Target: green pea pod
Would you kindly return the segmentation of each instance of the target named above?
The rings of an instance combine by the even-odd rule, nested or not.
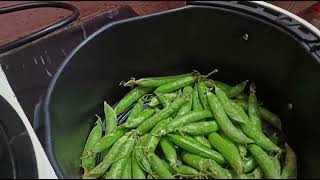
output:
[[[244,120],[233,107],[231,103],[232,102],[227,96],[224,91],[217,86],[215,88],[215,92],[217,97],[221,104],[224,110],[230,119],[236,122],[243,123],[243,124],[248,123],[245,118]]]
[[[280,156],[279,155],[281,154],[277,154],[277,155],[271,157],[272,160],[278,172],[278,174],[281,174],[281,167],[280,160]]]
[[[209,103],[208,105],[207,92],[209,91],[207,86],[206,86],[204,82],[200,82],[197,87],[198,91],[199,98],[202,106],[204,108],[202,109],[209,110],[210,110]]]
[[[178,93],[174,93],[176,92],[172,93],[155,93],[156,95],[156,97],[159,102],[160,103],[161,103],[163,107],[165,107],[169,106],[178,95]]]
[[[126,136],[122,136],[112,147],[108,153],[104,158],[102,162],[97,165],[96,167],[86,174],[85,173],[83,179],[88,179],[97,178],[101,177],[108,169],[113,163],[129,155],[133,149],[135,142],[134,138],[133,137],[129,137],[129,135],[124,135]]]
[[[109,171],[106,173],[105,178],[106,179],[119,179],[121,178],[124,171],[126,167],[127,163],[129,159],[129,156],[126,156],[126,157],[117,161],[113,163]]]
[[[182,88],[186,86],[188,86],[192,84],[196,81],[197,78],[193,76],[187,76],[185,77],[184,77],[175,81],[171,82],[170,83],[159,86],[154,92],[157,93],[167,93],[175,91]]]
[[[263,173],[260,167],[257,167],[256,169],[252,171],[249,175],[251,178],[252,179],[262,179],[263,177]]]
[[[151,166],[145,155],[143,150],[145,149],[145,145],[144,145],[149,135],[150,134],[146,134],[142,136],[138,139],[138,140],[137,144],[134,149],[133,154],[138,164],[142,170],[150,174],[152,174],[152,171]]]
[[[286,143],[285,144],[285,159],[284,166],[282,171],[281,176],[283,179],[296,179],[297,177],[297,159],[295,153],[291,147]]]
[[[178,116],[175,118],[169,123],[165,126],[165,130],[161,132],[163,133],[162,135],[173,132],[174,131],[178,128],[190,123],[202,120],[207,118],[212,117],[212,113],[210,111],[206,110],[202,110],[198,111],[191,111],[183,115],[179,116]]]
[[[193,135],[192,137],[196,140],[201,144],[204,146],[209,147],[207,148],[211,148],[211,147],[210,143],[207,138],[206,138],[202,135]]]
[[[160,112],[155,114],[151,117],[147,119],[141,124],[137,127],[137,129],[141,134],[145,134],[146,133],[150,130],[160,121],[166,118],[170,117],[170,115],[179,110],[179,109],[186,101],[187,100],[185,96],[176,99],[170,106],[163,108]]]
[[[101,119],[99,116],[96,124],[91,131],[86,142],[83,152],[83,157],[85,157],[87,158],[83,158],[82,161],[81,165],[84,170],[84,173],[86,173],[94,168],[96,161],[96,153],[95,153],[91,156],[87,157],[85,156],[88,156],[89,149],[97,142],[101,139],[102,133],[102,128],[101,123],[102,125]]]
[[[139,113],[143,111],[144,102],[143,99],[144,98],[138,100],[138,101],[133,107],[130,112],[129,117],[128,115],[128,120],[133,118],[137,117]]]
[[[94,154],[94,153],[98,153],[109,148],[121,137],[129,130],[127,128],[119,127],[112,132],[113,133],[108,134],[95,143],[89,150],[90,152]]]
[[[243,144],[253,143],[253,141],[249,138],[240,130],[235,127],[229,119],[224,110],[222,106],[217,97],[213,93],[209,92],[208,93],[208,100],[212,114],[213,114],[219,127],[225,135],[234,141],[238,143]]]
[[[136,80],[133,78],[124,84],[124,86],[129,86],[138,85],[144,87],[158,87],[169,83],[180,79],[188,76],[192,76],[193,73],[189,73],[185,74],[171,76],[155,77],[142,78],[137,80]]]
[[[199,97],[198,90],[197,86],[196,85],[195,89],[192,94],[192,110],[203,110]]]
[[[155,109],[147,108],[141,112],[135,117],[130,119],[128,117],[128,120],[122,125],[121,126],[128,128],[133,128],[137,127],[147,119],[152,116],[155,112]]]
[[[129,107],[143,96],[147,94],[148,93],[152,92],[153,88],[147,88],[138,86],[130,91],[129,93],[124,96],[116,106],[114,110],[117,115],[118,115],[126,111]]]
[[[233,86],[230,90],[226,92],[227,96],[230,98],[234,97],[242,93],[244,90],[248,82],[248,80],[244,81],[240,83],[235,86]]]
[[[162,139],[161,137],[160,143],[162,150],[166,158],[169,162],[171,164],[176,164],[177,162],[177,153],[171,141],[169,141],[167,137],[163,137]]]
[[[251,171],[255,168],[256,168],[258,164],[257,163],[255,159],[251,156],[250,156],[244,159],[244,173],[247,173]]]
[[[164,127],[164,126],[172,120],[171,118],[168,118],[161,121],[153,128],[148,137],[145,143],[145,151],[149,153],[150,152],[154,152],[156,148],[160,141],[160,139],[161,137],[157,135]]]
[[[177,145],[181,148],[192,153],[211,159],[215,160],[216,162],[221,164],[225,163],[225,159],[224,158],[221,154],[214,150],[205,146],[204,146],[191,137],[178,135],[179,134],[168,134],[169,140],[176,144]]]
[[[219,151],[230,164],[231,166],[238,175],[242,173],[243,171],[243,166],[244,166],[236,145],[230,141],[226,140],[217,133],[215,132],[214,132],[210,134],[208,139],[212,146]]]
[[[260,106],[259,109],[260,115],[262,120],[263,120],[269,123],[274,127],[281,131],[282,127],[280,118],[278,116],[267,109],[263,107]],[[237,99],[233,101],[243,108],[243,110],[248,111],[248,104],[247,100],[239,99]]]
[[[134,152],[133,151],[132,158],[132,178],[135,179],[146,179],[145,173],[138,163]]]
[[[248,146],[248,149],[254,158],[257,162],[259,166],[263,172],[265,178],[275,179],[279,179],[280,177],[280,175],[272,160],[269,156],[263,149],[256,145],[252,144]]]
[[[175,167],[174,168],[176,173],[178,173],[181,177],[182,175],[182,177],[187,175],[188,177],[193,176],[199,176],[199,171],[198,171],[194,168],[186,165],[180,164]]]
[[[108,102],[104,101],[104,110],[106,125],[106,134],[109,134],[117,128],[117,117],[112,107],[108,104],[106,103]]]
[[[256,96],[255,94],[254,85],[253,83],[250,87],[250,94],[248,100],[248,114],[251,121],[253,125],[257,130],[262,132],[262,125],[261,118],[259,110],[258,101]]]
[[[254,140],[254,142],[264,149],[268,151],[275,151],[279,152],[281,149],[275,144],[266,136],[265,137],[264,133],[256,129],[256,128],[253,123],[250,122],[245,124],[240,124],[242,129],[247,136]],[[237,104],[232,102],[233,106],[238,112],[242,117],[244,119],[249,119],[249,118],[242,108]],[[249,121],[251,120],[246,120]]]
[[[183,151],[182,156],[183,161],[190,166],[200,171],[204,171],[205,172],[209,171],[211,172],[211,176],[213,176],[213,178],[220,179],[229,179],[230,177],[226,174],[225,170],[214,161],[213,160],[204,158],[198,155]]]
[[[187,96],[188,100],[186,103],[184,103],[177,113],[177,116],[179,116],[187,113],[191,111],[192,107],[192,97],[191,95],[193,90],[191,86],[186,86],[185,88],[184,86],[183,93],[183,94]]]
[[[131,153],[128,159],[124,170],[122,174],[121,179],[132,179],[132,160]]]
[[[168,164],[168,162],[162,159],[161,160],[164,165],[172,174],[176,173],[176,172],[173,168],[173,167]]]
[[[178,128],[178,132],[185,133],[192,135],[203,135],[210,134],[212,132],[218,131],[219,129],[218,125],[216,121],[204,121],[202,122],[196,122],[188,124],[180,128]]]
[[[158,156],[153,153],[149,153],[147,156],[148,159],[151,165],[152,169],[156,172],[157,176],[161,179],[174,179],[174,178],[171,172],[166,167],[163,163],[163,162]]]
[[[148,105],[151,107],[155,107],[160,104],[159,100],[158,100],[157,96],[154,96],[150,101]]]

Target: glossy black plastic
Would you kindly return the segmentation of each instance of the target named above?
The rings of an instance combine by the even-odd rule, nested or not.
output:
[[[244,8],[235,8],[226,2],[222,5],[214,2],[209,4],[197,4],[153,15],[120,21],[104,27],[79,46],[73,52],[62,65],[51,83],[44,101],[44,119],[46,123],[46,151],[58,177],[79,178],[81,172],[79,167],[82,150],[93,122],[94,114],[102,111],[102,103],[104,99],[111,104],[117,103],[129,89],[118,86],[120,81],[127,80],[133,77],[163,76],[189,72],[195,69],[204,74],[209,72],[216,68],[220,71],[213,77],[233,84],[247,79],[256,83],[258,96],[264,105],[279,115],[283,122],[284,130],[288,137],[289,143],[297,153],[299,164],[299,177],[320,177],[320,146],[317,139],[320,135],[319,127],[320,77],[320,64],[316,56],[310,53],[305,41],[292,31],[277,22],[270,21],[266,16],[250,13]],[[316,40],[320,38],[314,34]]]

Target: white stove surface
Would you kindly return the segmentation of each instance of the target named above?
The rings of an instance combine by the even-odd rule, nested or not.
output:
[[[37,165],[38,169],[38,175],[39,179],[57,179],[57,177],[45,153],[43,148],[40,143],[27,117],[24,112],[15,95],[12,89],[7,80],[6,76],[3,71],[2,67],[0,65],[0,95],[2,96],[11,104],[22,120],[30,136],[34,149],[36,156]]]

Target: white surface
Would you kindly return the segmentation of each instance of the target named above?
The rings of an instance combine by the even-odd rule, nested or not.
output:
[[[50,164],[49,160],[48,160],[43,148],[40,143],[32,127],[27,118],[14,93],[9,84],[1,66],[0,67],[0,95],[4,97],[14,108],[22,120],[29,134],[34,147],[38,169],[38,175],[39,179],[57,179],[57,177],[55,174],[53,169]]]

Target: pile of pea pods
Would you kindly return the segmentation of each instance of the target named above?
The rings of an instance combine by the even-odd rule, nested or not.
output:
[[[142,78],[137,80],[133,78],[127,82],[120,83],[125,86],[130,86],[131,90],[124,96],[114,108],[104,101],[105,131],[103,130],[101,117],[97,116],[97,121],[89,135],[81,157],[81,167],[84,179],[102,178],[109,179],[169,179],[182,178],[189,179],[212,178],[216,179],[249,178],[255,179],[268,178],[297,178],[297,162],[295,153],[286,141],[280,144],[277,133],[271,135],[266,133],[265,124],[281,132],[281,122],[278,116],[261,105],[256,96],[257,89],[252,82],[249,86],[249,81],[243,81],[236,85],[232,85],[213,79],[216,70],[204,76],[198,72],[194,72],[172,76]],[[129,114],[124,123],[119,123],[119,117],[125,114]]]

